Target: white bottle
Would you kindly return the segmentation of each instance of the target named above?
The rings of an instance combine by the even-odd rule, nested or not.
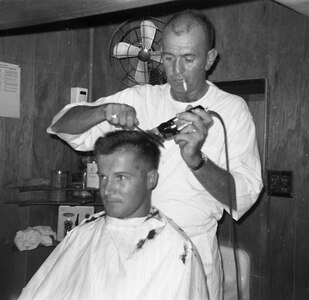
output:
[[[87,177],[86,184],[87,188],[95,189],[99,189],[99,177],[97,173],[98,169],[97,164],[94,160],[93,162],[87,163]]]

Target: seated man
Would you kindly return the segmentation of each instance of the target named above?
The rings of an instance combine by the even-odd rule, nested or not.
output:
[[[95,149],[100,179],[100,192],[105,210],[90,217],[69,233],[47,259],[24,289],[19,299],[54,299],[68,299],[72,300],[81,299],[108,299],[112,300],[139,299],[173,300],[188,299],[208,299],[208,294],[205,275],[200,258],[192,243],[182,230],[155,208],[151,206],[151,194],[157,183],[160,152],[158,146],[138,131],[116,131],[108,133],[105,137],[101,137],[96,141]]]

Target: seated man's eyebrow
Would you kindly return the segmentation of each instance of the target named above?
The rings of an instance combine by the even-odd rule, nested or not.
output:
[[[106,177],[106,175],[98,171],[97,174],[99,178],[100,179],[104,179],[102,178]]]

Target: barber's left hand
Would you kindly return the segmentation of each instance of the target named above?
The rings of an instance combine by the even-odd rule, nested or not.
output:
[[[181,154],[186,164],[190,167],[195,167],[200,161],[200,152],[203,145],[207,137],[208,131],[212,124],[213,124],[213,120],[210,114],[206,111],[198,108],[192,111],[187,111],[193,107],[190,105],[186,108],[186,112],[180,113],[176,115],[179,120],[188,124],[176,135],[174,139],[175,143],[179,145]]]

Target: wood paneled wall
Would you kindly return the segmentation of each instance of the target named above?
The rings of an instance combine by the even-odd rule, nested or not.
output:
[[[70,86],[88,87],[89,61],[89,29],[73,29],[59,26],[41,26],[33,29],[10,32],[2,32],[0,36],[0,61],[21,65],[21,116],[17,119],[0,117],[0,239],[0,299],[15,299],[19,294],[21,289],[32,274],[35,266],[45,258],[47,254],[45,250],[40,249],[32,251],[21,252],[14,250],[12,242],[16,232],[29,226],[42,225],[51,225],[56,230],[55,222],[57,211],[53,206],[43,206],[21,207],[5,203],[15,200],[18,196],[17,192],[4,188],[9,184],[21,184],[24,178],[40,178],[49,179],[50,169],[57,169],[71,170],[77,167],[76,154],[65,144],[47,134],[46,130],[56,112],[70,101]]]
[[[224,5],[226,1],[201,2],[198,7],[210,16],[216,29],[216,46],[221,56],[209,79],[216,81],[224,81],[250,78],[267,78],[269,85],[268,95],[269,105],[268,119],[269,123],[266,142],[266,168],[276,170],[291,170],[294,174],[294,198],[269,197],[265,193],[254,208],[237,226],[239,244],[248,251],[252,259],[252,273],[251,300],[278,299],[306,299],[309,292],[308,284],[309,270],[307,264],[309,241],[306,236],[309,206],[307,199],[309,174],[308,161],[309,105],[307,97],[309,93],[308,50],[309,41],[308,18],[269,0],[232,1],[236,4]],[[11,241],[16,231],[40,221],[53,222],[53,210],[48,207],[19,207],[3,204],[7,200],[14,199],[15,195],[4,188],[6,184],[19,181],[24,178],[47,177],[51,168],[74,168],[76,156],[69,147],[58,140],[48,136],[45,130],[54,114],[65,104],[69,102],[69,87],[74,86],[88,87],[89,67],[92,71],[92,100],[124,89],[112,72],[107,54],[109,41],[113,32],[120,23],[132,16],[124,12],[119,18],[112,15],[88,25],[84,22],[73,29],[54,27],[37,28],[30,32],[0,36],[0,60],[21,65],[22,77],[21,119],[0,118],[0,187],[1,191],[0,214],[0,253],[1,267],[0,278],[1,298],[17,295],[26,280],[31,268],[27,264],[33,260],[34,253],[12,252],[7,241]],[[163,18],[183,8],[175,5],[166,5],[157,10],[151,9],[137,10],[136,16],[150,15]],[[93,30],[93,54],[89,50],[90,31]],[[93,66],[89,61],[89,57],[93,57]]]
[[[309,87],[308,80],[309,60],[308,51],[309,39],[308,24],[309,18],[271,1],[256,1],[217,8],[207,9],[206,13],[211,17],[216,29],[217,37],[216,47],[221,54],[221,58],[210,79],[225,80],[240,78],[266,77],[269,84],[269,129],[267,147],[266,167],[270,170],[289,170],[294,172],[294,198],[268,197],[264,195],[259,205],[251,214],[241,222],[238,237],[241,242],[249,251],[253,260],[252,299],[306,299],[309,291],[308,284],[309,274],[307,262],[309,243],[305,233],[309,223],[307,216],[309,209],[308,198],[309,162],[308,134],[309,128],[308,116],[309,110],[308,97]],[[260,242],[260,246],[253,248],[245,237],[250,236]],[[261,217],[257,219],[250,217],[257,214]]]

